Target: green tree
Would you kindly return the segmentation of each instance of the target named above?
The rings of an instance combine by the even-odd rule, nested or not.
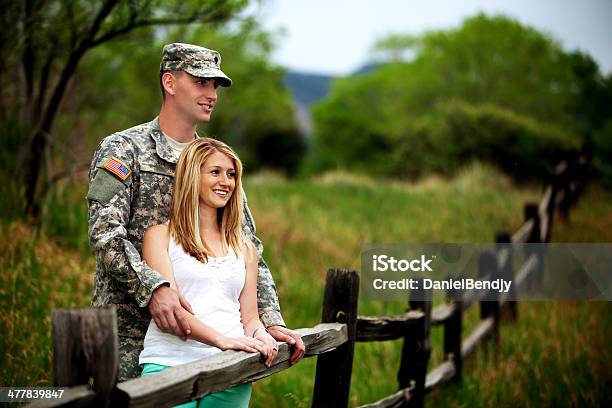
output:
[[[515,163],[524,160],[540,164],[540,171],[531,174],[535,177],[545,170],[542,158],[554,159],[561,156],[560,150],[578,148],[587,138],[586,129],[601,121],[596,115],[605,116],[604,108],[597,103],[583,104],[596,89],[603,101],[608,94],[595,63],[583,54],[565,52],[559,43],[548,36],[507,17],[479,15],[468,19],[457,29],[428,32],[419,37],[395,35],[377,42],[373,55],[378,68],[369,74],[338,79],[333,85],[330,95],[312,109],[315,127],[310,169],[315,170],[337,167],[395,175],[418,175],[425,171],[450,172],[467,159],[477,157],[500,163],[493,154],[502,154],[502,141],[508,143],[508,149],[515,152]],[[520,143],[512,145],[512,133]],[[504,166],[505,170],[514,173],[511,166]],[[516,151],[515,146],[523,146],[524,151]],[[522,155],[539,155],[535,157],[519,157]]]
[[[383,62],[405,62],[402,55],[415,55],[414,59],[404,66],[404,75],[417,74],[416,86],[424,84],[429,91],[410,95],[418,97],[419,106],[428,110],[426,102],[431,98],[460,98],[472,103],[493,103],[542,120],[563,120],[573,125],[570,108],[576,83],[579,79],[574,74],[570,57],[562,48],[560,44],[549,36],[508,17],[479,15],[465,20],[459,28],[455,29],[428,32],[420,37],[391,36],[377,43],[378,61]]]
[[[5,112],[5,117],[18,117],[22,123],[28,124],[29,143],[22,144],[26,163],[18,164],[25,177],[25,189],[26,210],[33,215],[38,215],[40,208],[40,181],[43,160],[54,137],[53,126],[66,91],[83,57],[91,50],[109,41],[127,34],[138,28],[195,23],[210,23],[226,21],[245,5],[245,0],[176,1],[124,0],[72,1],[24,0],[2,3],[2,20],[4,24],[0,41],[0,54],[2,82],[8,85],[8,89],[3,89],[0,108]]]

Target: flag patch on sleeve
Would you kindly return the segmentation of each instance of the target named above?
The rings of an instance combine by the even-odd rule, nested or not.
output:
[[[107,160],[103,166],[107,170],[111,173],[118,177],[120,180],[124,181],[131,175],[131,170],[117,159],[111,156]]]

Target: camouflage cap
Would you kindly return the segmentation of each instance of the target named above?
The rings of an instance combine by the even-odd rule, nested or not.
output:
[[[172,43],[164,46],[160,68],[160,72],[182,70],[194,76],[204,78],[213,78],[218,79],[220,86],[229,87],[233,81],[224,73],[220,70],[221,56],[217,51],[194,45],[181,43]]]

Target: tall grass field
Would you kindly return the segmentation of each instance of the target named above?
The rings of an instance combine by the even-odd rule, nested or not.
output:
[[[541,186],[514,186],[507,178],[488,166],[473,164],[449,180],[433,177],[411,184],[334,172],[314,179],[288,181],[272,173],[254,175],[245,179],[245,191],[265,248],[264,255],[276,281],[284,317],[290,328],[311,327],[320,322],[325,272],[330,268],[347,268],[359,270],[361,245],[368,243],[431,242],[493,242],[496,231],[514,231],[522,224],[523,203],[540,201]],[[490,343],[482,347],[464,364],[462,384],[449,384],[426,396],[426,406],[608,406],[612,400],[612,308],[608,302],[521,302],[518,321],[502,321],[498,347]],[[45,225],[37,233],[22,222],[5,219],[0,223],[1,270],[0,275],[0,346],[2,357],[0,386],[49,386],[53,383],[50,329],[51,311],[56,308],[89,306],[95,265],[88,248],[85,199],[86,179],[57,185],[45,209]],[[356,345],[350,396],[350,406],[373,402],[396,391],[401,341]],[[555,218],[552,236],[554,242],[612,242],[612,194],[591,183],[566,224]],[[251,407],[310,407],[317,359],[309,357],[290,369],[255,383]],[[359,301],[359,315],[387,315],[405,312],[406,303]],[[442,360],[442,329],[433,328],[431,368]],[[464,318],[464,333],[475,327],[479,320],[477,308],[472,308]]]

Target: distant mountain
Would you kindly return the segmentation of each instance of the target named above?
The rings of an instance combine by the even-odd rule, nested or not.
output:
[[[310,107],[312,103],[324,98],[328,94],[331,80],[335,78],[332,76],[313,74],[300,73],[292,71],[286,73],[284,80],[286,85],[291,91],[297,103]]]
[[[300,129],[304,135],[308,137],[312,131],[312,123],[310,115],[310,108],[312,104],[326,97],[330,90],[331,81],[336,78],[335,76],[316,74],[301,73],[294,71],[288,71],[285,76],[284,80],[285,84],[292,94],[296,103],[297,111],[297,117]],[[361,75],[369,73],[375,69],[377,65],[365,65],[357,70],[351,75]]]
[[[301,73],[290,71],[286,73],[284,80],[285,84],[292,94],[295,101],[297,120],[301,133],[308,138],[312,132],[312,122],[310,112],[310,108],[313,103],[322,99],[329,93],[330,83],[334,77],[330,76],[322,75]]]
[[[369,73],[373,71],[381,65],[379,64],[366,64],[361,67],[357,70],[352,73],[351,75],[364,75]]]

